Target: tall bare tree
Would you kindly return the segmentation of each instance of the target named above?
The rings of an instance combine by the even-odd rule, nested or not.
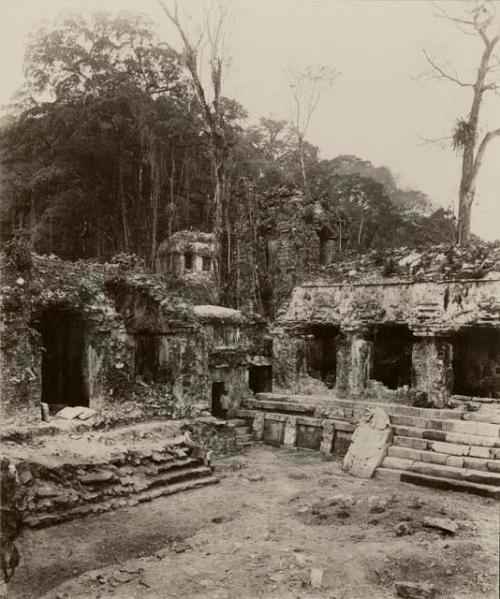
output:
[[[207,12],[199,34],[195,36],[189,32],[187,26],[180,16],[178,3],[174,0],[171,4],[164,0],[157,0],[171,24],[175,27],[181,39],[183,59],[192,81],[194,92],[200,104],[209,135],[211,162],[214,184],[211,209],[213,217],[213,229],[215,236],[219,266],[221,259],[221,248],[226,180],[225,164],[226,160],[226,142],[224,128],[224,118],[222,90],[224,71],[228,63],[226,48],[228,19],[230,8],[229,3],[221,0],[212,4]],[[201,59],[203,52],[207,52],[210,81],[209,87],[202,81],[201,66]],[[220,273],[218,269],[217,279],[220,287]]]
[[[454,148],[462,153],[461,175],[459,193],[459,206],[456,239],[460,245],[466,244],[470,238],[471,211],[475,196],[477,179],[487,147],[494,138],[500,136],[500,128],[492,129],[481,134],[480,115],[485,93],[500,94],[500,55],[498,51],[500,37],[496,4],[490,0],[468,0],[460,13],[452,14],[448,8],[448,2],[444,4],[432,3],[436,10],[436,16],[450,21],[465,35],[476,36],[481,45],[481,51],[475,76],[469,81],[463,80],[456,70],[441,66],[424,51],[425,57],[437,76],[458,86],[471,90],[471,101],[469,113],[466,117],[457,119],[452,136]]]
[[[301,171],[304,188],[308,193],[308,186],[307,171],[305,163],[304,141],[313,116],[320,103],[330,90],[339,74],[334,68],[323,65],[286,70],[288,87],[291,93],[291,113],[293,132],[296,138]]]

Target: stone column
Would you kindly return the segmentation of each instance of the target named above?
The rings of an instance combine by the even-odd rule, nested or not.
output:
[[[371,373],[373,357],[373,344],[368,338],[368,334],[366,330],[357,330],[353,331],[344,331],[338,346],[337,357],[337,377],[336,390],[340,395],[357,396],[361,395],[367,386]]]
[[[429,399],[435,404],[440,407],[445,406],[452,391],[453,383],[453,369],[452,365],[453,351],[452,344],[443,338],[430,336],[431,337],[418,337],[412,348],[412,359],[413,387],[427,393]]]
[[[285,430],[284,437],[283,446],[287,448],[294,448],[296,443],[297,431],[296,424],[297,426],[297,418],[292,416],[288,416],[285,422]]]
[[[264,412],[256,412],[253,420],[252,427],[253,439],[257,441],[262,441],[264,437],[265,416]]]
[[[333,448],[335,433],[335,426],[333,422],[324,419],[323,424],[323,430],[320,451],[323,455],[331,455],[333,452]]]

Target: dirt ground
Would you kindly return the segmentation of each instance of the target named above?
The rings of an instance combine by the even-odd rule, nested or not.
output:
[[[356,479],[341,472],[339,461],[324,461],[318,453],[255,446],[243,455],[222,460],[216,465],[222,484],[42,530],[25,532],[18,545],[24,558],[8,588],[0,589],[8,599],[106,599],[248,599],[301,599],[321,597],[332,599],[396,598],[395,581],[432,582],[438,589],[440,598],[498,598],[498,553],[499,531],[498,504],[492,500],[459,493],[438,491],[384,481]],[[458,525],[457,533],[448,535],[424,525],[424,516],[451,519]]]

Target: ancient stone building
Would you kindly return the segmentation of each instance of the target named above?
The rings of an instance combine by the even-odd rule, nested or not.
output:
[[[488,397],[500,397],[500,274],[493,270],[493,265],[478,278],[477,271],[445,272],[409,272],[408,255],[400,259],[400,272],[385,277],[374,266],[370,275],[364,276],[362,266],[353,264],[349,271],[298,286],[275,324],[274,344],[276,380],[281,387],[296,392],[329,390],[340,397],[370,397],[384,400],[398,398],[409,403],[427,401],[437,406],[444,406],[453,395]],[[419,255],[413,255],[414,267]]]
[[[4,256],[2,295],[2,393],[1,410],[4,418],[20,421],[41,419],[41,402],[48,404],[52,413],[65,406],[86,406],[98,410],[109,408],[119,411],[131,403],[144,410],[144,417],[158,415],[175,416],[211,408],[214,413],[221,413],[221,396],[226,395],[226,410],[238,404],[242,396],[251,394],[253,388],[263,390],[271,373],[271,346],[264,321],[256,315],[245,315],[238,311],[211,305],[211,289],[204,284],[145,273],[143,267],[118,260],[111,264],[68,263],[53,257],[31,256],[32,264],[22,272]]]

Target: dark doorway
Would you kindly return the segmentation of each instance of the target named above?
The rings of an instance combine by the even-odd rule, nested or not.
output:
[[[224,382],[212,382],[211,399],[211,413],[214,417],[221,418],[225,418],[227,415],[227,410],[223,407],[221,399],[225,392],[225,386]]]
[[[86,380],[87,361],[86,356],[85,327],[84,323],[80,316],[73,312],[53,309],[44,311],[34,326],[41,333],[43,346],[42,363],[42,401],[53,406],[89,406],[89,401]]]
[[[414,340],[413,335],[407,325],[383,325],[378,327],[375,331],[373,342],[373,365],[371,378],[381,383],[390,389],[396,389],[406,385],[411,386],[412,354],[412,347]]]
[[[135,341],[135,368],[136,374],[140,376],[145,380],[152,381],[157,378],[158,370],[158,355],[159,349],[158,336],[150,333],[141,333],[136,335]]]
[[[339,328],[331,325],[310,326],[307,331],[306,344],[306,366],[308,375],[324,382],[329,389],[335,387],[337,362],[337,339],[339,332]]]
[[[453,392],[462,395],[484,397],[500,397],[500,332],[492,328],[480,327],[472,327],[456,333],[452,338],[453,352]]]
[[[265,366],[249,366],[249,388],[255,393],[272,392],[272,366],[269,365]]]

